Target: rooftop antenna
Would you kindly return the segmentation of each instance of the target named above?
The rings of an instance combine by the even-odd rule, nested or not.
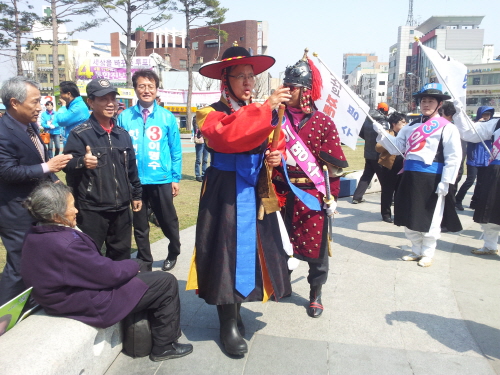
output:
[[[408,26],[416,26],[416,23],[413,17],[413,0],[409,0],[409,7],[408,16],[406,24]]]

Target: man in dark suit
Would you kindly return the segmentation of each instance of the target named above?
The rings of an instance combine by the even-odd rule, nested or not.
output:
[[[31,224],[32,219],[28,212],[23,206],[23,202],[40,181],[46,180],[59,181],[54,173],[60,171],[72,157],[71,155],[59,155],[49,160],[47,152],[40,138],[38,130],[37,119],[42,109],[40,102],[41,96],[37,83],[22,77],[14,77],[4,82],[0,92],[1,97],[6,109],[6,114],[0,118],[0,236],[7,251],[7,262],[0,281],[0,306],[16,296],[26,289],[20,275],[21,252],[24,236]]]

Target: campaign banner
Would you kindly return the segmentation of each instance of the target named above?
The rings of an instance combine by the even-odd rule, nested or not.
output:
[[[31,287],[11,300],[0,307],[0,336],[12,328],[18,321],[21,315],[21,313],[32,291],[32,287]]]
[[[162,102],[172,104],[186,104],[187,100],[188,92],[187,90],[171,90],[159,89],[158,93]],[[220,99],[221,93],[220,91],[192,91],[191,105],[207,105],[216,102]]]
[[[318,66],[323,82],[323,87],[320,99],[315,102],[318,109],[330,117],[334,122],[338,130],[341,142],[354,150],[357,142],[359,133],[366,118],[369,108],[369,106],[358,97],[349,87],[324,65],[318,57],[320,64]]]
[[[126,81],[126,66],[125,59],[118,57],[94,58],[85,60],[79,64],[76,73],[76,79],[84,80],[99,79],[103,78],[111,81]],[[151,69],[154,64],[153,60],[148,57],[133,57],[131,63],[131,70],[132,74],[136,71],[142,69]]]
[[[456,99],[460,100],[465,107],[466,101],[467,75],[467,68],[465,65],[449,56],[442,54],[436,50],[425,46],[419,43],[420,47],[430,61],[434,68],[434,70],[439,81],[443,86],[444,90],[449,92],[450,95]]]

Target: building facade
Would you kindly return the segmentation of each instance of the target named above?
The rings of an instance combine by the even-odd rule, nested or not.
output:
[[[444,55],[447,55],[464,64],[480,64],[483,62],[484,42],[484,29],[479,28],[484,16],[433,16],[420,25],[415,29],[424,35],[419,39],[423,45],[435,49]],[[436,81],[436,75],[432,66],[425,54],[421,53],[417,43],[415,42],[413,48],[413,54],[418,56],[411,66],[411,72],[418,75],[422,84]]]
[[[347,79],[349,74],[359,65],[364,62],[378,62],[378,57],[373,53],[347,53],[343,55],[343,65],[342,78],[345,82]]]
[[[37,50],[23,52],[23,68],[25,76],[30,77],[40,83],[41,91],[42,95],[53,95],[54,91],[53,83],[54,79],[54,74],[59,74],[59,81],[63,81],[67,80],[76,82],[77,72],[82,69],[83,63],[86,60],[97,57],[105,58],[110,56],[110,43],[95,43],[87,40],[77,39],[78,40],[61,41],[58,46],[58,72],[54,73],[53,66],[52,44],[42,43]]]
[[[397,42],[390,47],[387,94],[387,100],[389,105],[399,111],[406,111],[408,107],[408,88],[410,84],[405,73],[410,71],[413,44],[415,41],[414,37],[419,37],[423,34],[416,30],[416,26],[398,26],[398,35]]]
[[[500,116],[500,61],[496,60],[492,60],[492,62],[485,64],[467,64],[468,72],[467,92],[466,107],[467,113],[475,115],[479,106],[490,106],[495,108],[496,116]]]

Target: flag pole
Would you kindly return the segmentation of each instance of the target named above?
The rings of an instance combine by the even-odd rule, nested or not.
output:
[[[328,72],[338,80],[338,79],[335,75],[321,59],[318,55],[318,53],[314,52],[313,54],[318,60],[328,71]],[[389,137],[386,137],[392,145],[399,153],[404,159],[405,157],[404,155],[399,149],[392,141]],[[367,117],[372,121],[372,123],[376,122],[369,114],[369,113],[364,110],[365,109],[360,106],[358,106],[360,110],[364,112]],[[350,90],[346,90],[347,93],[351,98],[353,100],[357,103],[359,99],[359,97],[353,97],[349,91]]]
[[[476,128],[469,117],[465,111],[463,107],[461,107],[460,110],[463,115],[467,120],[469,127],[473,129],[476,134],[479,138],[482,144],[490,156],[491,159],[494,159],[492,154],[489,148],[485,143],[481,136],[478,132]],[[453,99],[457,100],[459,99],[455,98],[452,92],[449,88],[447,84],[443,78],[443,82],[439,82],[445,86],[449,94]],[[419,38],[415,36],[414,38],[417,42],[420,47],[423,46]],[[434,64],[433,64],[431,59],[429,57],[429,60],[433,66],[435,71],[438,72],[438,70]],[[424,49],[421,50],[425,53],[426,53]],[[442,78],[441,74],[440,75]]]

